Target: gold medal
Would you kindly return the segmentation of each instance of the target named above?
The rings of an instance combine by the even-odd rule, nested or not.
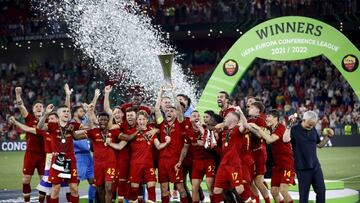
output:
[[[227,147],[228,146],[228,142],[225,142],[224,146]]]
[[[150,145],[150,141],[147,141],[147,144]]]
[[[61,143],[66,143],[66,141],[63,137],[61,140]]]

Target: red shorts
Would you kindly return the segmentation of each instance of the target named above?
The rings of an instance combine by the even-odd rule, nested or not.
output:
[[[266,147],[262,146],[261,148],[255,151],[253,151],[254,165],[253,178],[254,178],[260,175],[265,175],[266,171],[266,164],[267,156]]]
[[[238,167],[231,165],[220,165],[217,171],[216,177],[215,180],[215,187],[221,188],[224,189],[231,189],[236,187],[242,184],[243,179],[242,178],[242,169],[239,167]]]
[[[198,179],[202,180],[205,174],[207,178],[211,178],[215,177],[215,161],[212,159],[203,159],[201,160],[194,160],[193,162],[191,178],[194,179]]]
[[[295,185],[295,179],[294,181],[295,175],[295,171],[292,169],[282,169],[274,167],[272,168],[271,183],[271,187],[280,187],[280,183],[281,184]]]
[[[70,156],[68,156],[65,158],[71,159],[71,167],[70,165],[71,178],[69,179],[64,179],[57,176],[61,173],[61,172],[51,167],[50,167],[48,181],[53,184],[61,184],[62,182],[71,183],[78,183],[77,169],[76,166],[76,159],[74,155]],[[55,162],[56,156],[52,156],[51,166]]]
[[[116,174],[116,166],[115,162],[107,162],[97,163],[97,161],[94,161],[94,184],[97,186],[102,186],[106,183],[104,182],[113,182],[115,178]]]
[[[243,163],[242,167],[243,177],[243,182],[246,183],[251,183],[253,176],[252,177],[254,170],[254,163],[250,163],[242,162]]]
[[[193,160],[190,158],[192,157],[186,156],[187,157],[183,160],[182,165],[183,170],[185,173],[189,173],[191,171],[193,164]]]
[[[152,166],[147,166],[143,164],[131,164],[130,171],[130,177],[129,179],[131,183],[140,183],[144,181],[145,181],[145,183],[154,181],[156,182],[155,168]]]
[[[119,179],[123,179],[128,180],[129,176],[130,166],[130,159],[119,159],[117,162],[118,177]]]
[[[45,163],[46,154],[44,153],[34,152],[30,151],[26,151],[25,154],[23,164],[23,174],[26,175],[33,175],[36,168],[39,175],[44,175]]]
[[[175,171],[175,166],[178,161],[179,160],[175,159],[160,158],[159,161],[158,171],[158,175],[159,183],[171,182],[174,183],[182,183],[183,181],[183,171],[182,166],[179,171]]]

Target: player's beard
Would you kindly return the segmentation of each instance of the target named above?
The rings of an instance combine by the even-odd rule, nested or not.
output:
[[[218,107],[222,108],[224,105],[224,104],[221,100],[219,101],[218,99],[217,104],[218,102]]]

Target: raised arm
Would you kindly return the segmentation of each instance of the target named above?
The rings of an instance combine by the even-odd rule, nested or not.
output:
[[[95,89],[94,96],[91,102],[91,104],[95,105],[94,106],[95,108],[98,99],[100,95],[100,90],[99,89]]]
[[[246,129],[244,128],[249,128],[249,125],[245,116],[243,112],[239,106],[236,106],[235,109],[236,112],[239,113],[240,117],[240,121],[242,125],[241,124],[239,128],[240,132],[242,132]]]
[[[70,110],[71,108],[71,95],[73,91],[73,89],[70,89],[68,84],[67,83],[64,85],[65,95],[66,95],[65,98],[65,106],[67,106]]]
[[[177,98],[177,94],[175,92],[176,87],[174,86],[172,86],[172,93],[176,108],[177,112],[177,118],[180,123],[182,123],[184,119],[184,110],[182,106],[178,100]]]
[[[155,115],[156,123],[159,124],[162,122],[163,118],[161,111],[161,101],[163,96],[164,90],[163,85],[162,87],[161,85],[160,90],[158,94],[158,96],[155,106]]]
[[[89,119],[89,123],[88,124],[90,129],[94,128],[94,122],[96,119],[96,117],[94,111],[94,106],[93,104],[89,104],[87,110],[86,115],[87,115]]]
[[[110,94],[112,90],[112,86],[109,85],[105,87],[104,92],[104,111],[109,114],[111,111],[112,113],[111,107],[110,109],[110,104],[109,100]]]
[[[25,106],[24,105],[23,101],[21,97],[22,88],[20,87],[16,87],[15,90],[16,99],[16,103],[18,107],[23,118],[26,118],[28,116],[28,112]]]
[[[37,125],[37,128],[43,130],[47,130],[45,124],[46,119],[47,119],[49,114],[54,110],[54,106],[53,104],[49,104],[46,108],[44,114],[41,116]]]
[[[30,127],[21,123],[16,120],[14,116],[11,116],[9,119],[9,123],[16,126],[22,130],[23,131],[28,132],[34,134],[36,134],[36,129],[32,127]]]
[[[294,124],[296,120],[298,115],[296,114],[298,113],[296,113],[292,114],[290,117],[289,115],[289,120],[286,126],[286,130],[283,136],[283,142],[290,142],[291,140],[291,129]]]

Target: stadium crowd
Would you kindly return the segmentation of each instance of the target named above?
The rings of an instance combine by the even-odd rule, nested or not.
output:
[[[286,120],[287,116],[296,112],[300,113],[310,109],[316,111],[320,118],[317,128],[319,131],[325,127],[329,126],[335,130],[335,135],[342,135],[359,134],[360,122],[360,114],[359,101],[352,89],[336,68],[334,68],[323,56],[302,61],[288,62],[277,62],[261,60],[255,61],[244,78],[240,82],[235,93],[233,104],[244,107],[247,96],[254,96],[262,99],[266,107],[275,107],[279,110],[282,120]],[[74,104],[78,104],[82,101],[89,100],[93,95],[92,89],[98,87],[102,88],[104,84],[98,84],[95,79],[106,81],[107,77],[99,70],[89,68],[85,62],[75,61],[71,63],[51,62],[40,63],[33,61],[24,69],[20,69],[13,63],[8,64],[2,63],[0,69],[1,73],[0,84],[0,128],[1,140],[20,140],[19,133],[8,125],[6,121],[11,112],[18,112],[14,115],[20,119],[20,115],[16,107],[14,93],[14,87],[19,85],[23,87],[25,93],[24,102],[29,105],[35,99],[41,99],[47,103],[60,104],[64,98],[58,81],[67,81],[75,90]],[[199,50],[193,53],[189,53],[183,62],[184,66],[192,67],[195,72],[197,67],[206,64],[206,69],[200,72],[202,80],[198,82],[203,86],[209,78],[214,67],[221,58],[222,52],[216,52],[217,58],[209,57],[209,50]],[[119,98],[115,98],[119,105],[130,98]]]
[[[235,0],[228,1],[220,0],[213,0],[209,1],[203,0],[152,0],[148,1],[137,1],[154,19],[155,23],[164,25],[169,24],[217,23],[218,22],[232,22],[252,18],[261,19],[265,19],[287,15],[299,15],[312,16],[316,17],[320,15],[351,14],[356,12],[358,6],[355,0],[343,0],[339,1],[335,0],[328,1],[322,0]],[[42,35],[50,33],[65,33],[66,27],[64,23],[58,22],[49,22],[45,15],[37,15],[29,0],[20,0],[18,1],[0,1],[0,42],[8,42],[7,37],[26,36],[40,34]],[[52,30],[48,30],[49,23]]]

